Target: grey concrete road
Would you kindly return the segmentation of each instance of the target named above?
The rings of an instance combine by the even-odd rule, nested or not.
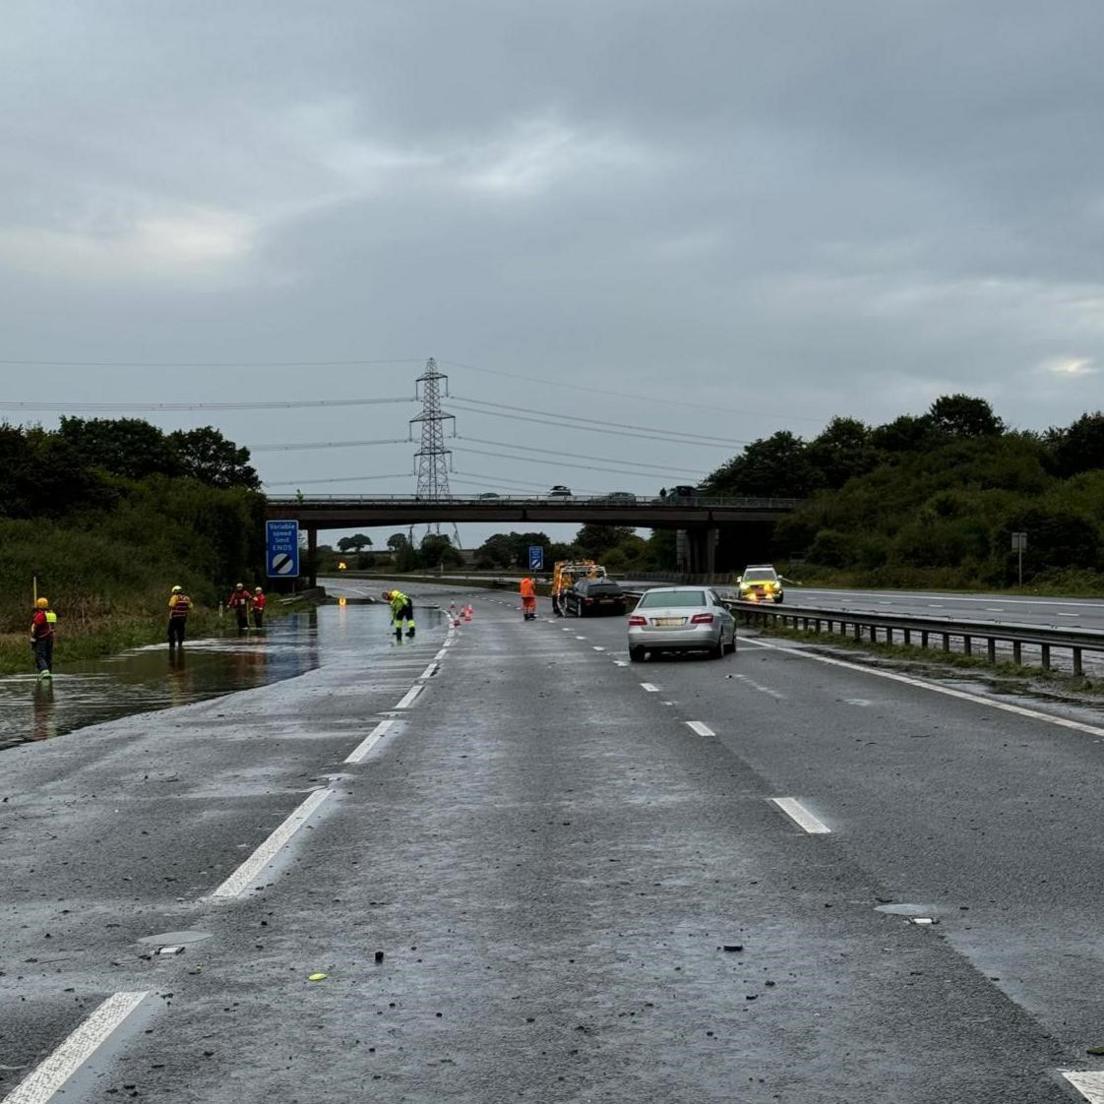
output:
[[[1049,626],[1104,630],[1104,600],[1097,599],[1020,597],[1006,594],[972,594],[896,591],[851,591],[790,585],[786,590],[786,600],[791,603],[854,611],[864,611]]]
[[[8,754],[0,803],[0,1094],[14,1085],[116,993],[149,993],[69,1084],[64,1100],[250,1101],[575,1101],[1050,1102],[1077,1098],[1058,1070],[1094,1066],[1084,1049],[1103,1041],[1095,1003],[1104,976],[1092,916],[1102,902],[1094,865],[1104,801],[1094,780],[1104,737],[1014,712],[749,641],[731,659],[626,663],[623,619],[522,622],[512,596],[474,593],[475,619],[453,634],[424,622],[417,639],[366,662],[357,639],[386,631],[382,609],[326,610],[318,670],[277,686],[88,730]],[[139,937],[184,928],[208,934],[176,956],[153,955]],[[282,823],[270,864],[233,874]],[[938,919],[920,927],[886,905]],[[411,585],[421,605],[449,596]]]

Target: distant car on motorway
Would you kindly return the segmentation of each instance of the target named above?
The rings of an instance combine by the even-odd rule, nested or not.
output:
[[[614,505],[620,504],[625,505],[634,505],[637,501],[636,495],[628,492],[620,491],[614,491],[605,496],[606,503]]]
[[[713,658],[721,658],[727,653],[736,649],[736,626],[734,616],[721,603],[714,591],[706,587],[681,586],[650,589],[645,592],[628,619],[628,648],[630,661],[637,662],[644,660],[647,653],[704,650]]]
[[[626,596],[622,588],[618,583],[603,577],[581,578],[564,593],[562,604],[566,615],[581,617],[602,613],[622,615],[626,612]]]
[[[772,565],[752,565],[745,568],[744,572],[737,580],[737,595],[740,600],[749,601],[770,601],[776,603],[782,603],[784,599],[784,591],[782,579]]]
[[[497,500],[501,497],[498,493],[492,492],[486,492],[478,494],[478,501],[490,501]]]
[[[678,501],[692,501],[698,497],[698,491],[696,487],[689,485],[677,485],[668,492],[668,498]]]
[[[556,498],[568,498],[572,497],[572,492],[569,487],[562,485],[554,485],[549,492],[549,497]]]

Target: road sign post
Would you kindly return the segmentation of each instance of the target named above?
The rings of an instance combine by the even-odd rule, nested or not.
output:
[[[268,520],[266,524],[266,569],[268,578],[297,578],[300,573],[299,538],[299,525],[297,520]]]
[[[528,565],[530,571],[539,571],[543,570],[543,546],[537,545],[531,545],[528,551]]]
[[[1023,553],[1027,544],[1027,534],[1024,530],[1011,533],[1012,550],[1018,552],[1018,585],[1022,590],[1023,580]]]

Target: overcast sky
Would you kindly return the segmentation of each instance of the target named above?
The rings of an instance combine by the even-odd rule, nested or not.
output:
[[[215,3],[7,0],[0,20],[0,360],[87,362],[70,366],[0,364],[0,400],[32,402],[192,402],[405,396],[428,355],[441,359],[457,396],[731,439],[731,447],[666,443],[457,412],[469,449],[507,451],[486,441],[618,459],[629,475],[531,453],[534,462],[457,452],[457,491],[550,486],[646,492],[707,473],[748,440],[784,427],[809,436],[835,413],[883,421],[956,389],[987,397],[1010,424],[1041,429],[1104,405],[1104,144],[1101,139],[1103,9],[1098,0],[747,2],[440,0]],[[247,446],[403,436],[414,407],[389,405],[257,413],[192,411],[156,417],[166,428],[213,423]],[[409,477],[327,485],[314,480],[408,472],[409,446],[255,453],[272,490],[410,492]]]

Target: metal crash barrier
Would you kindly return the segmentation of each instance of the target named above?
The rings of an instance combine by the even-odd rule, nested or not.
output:
[[[1083,652],[1104,653],[1104,632],[978,621],[861,612],[787,605],[779,606],[728,599],[724,603],[750,625],[777,625],[807,632],[852,635],[854,640],[893,644],[897,633],[901,634],[900,643],[928,648],[932,637],[937,638],[943,652],[952,651],[952,640],[961,640],[963,654],[973,655],[975,642],[984,642],[987,662],[997,663],[997,644],[1011,644],[1012,662],[1022,665],[1024,646],[1038,648],[1042,668],[1052,669],[1052,649],[1067,649],[1071,652],[1073,674],[1083,675]]]

